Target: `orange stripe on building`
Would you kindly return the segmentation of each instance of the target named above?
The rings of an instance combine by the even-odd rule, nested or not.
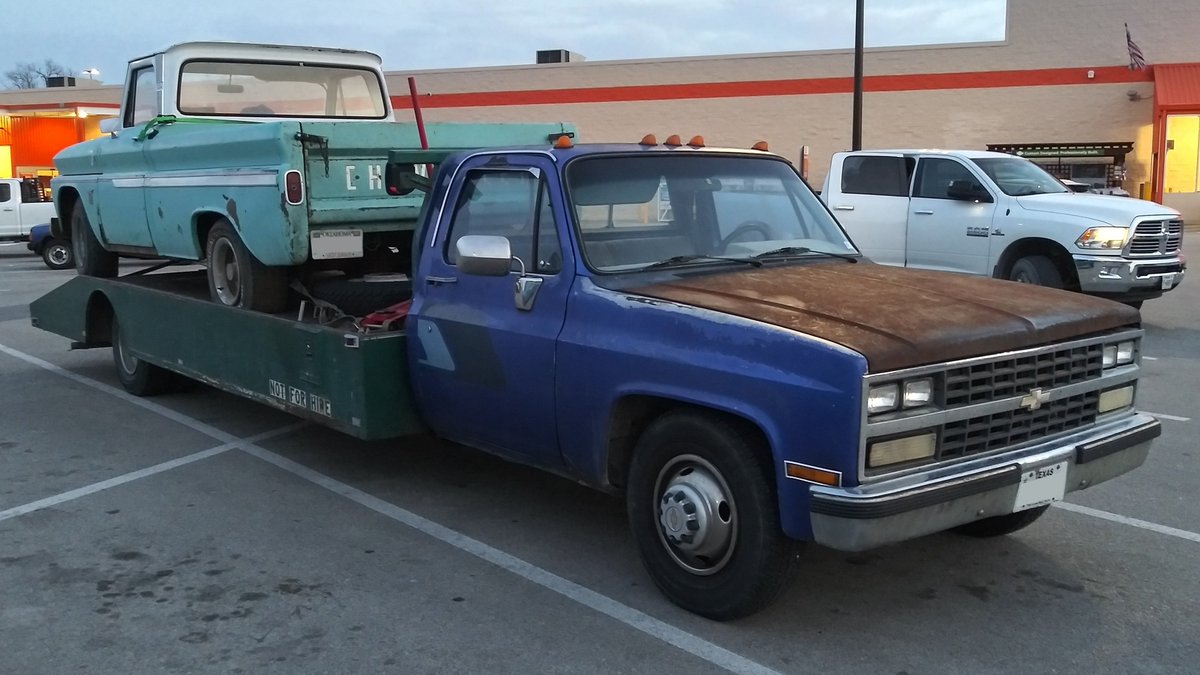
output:
[[[853,89],[853,77],[822,78],[578,88],[425,94],[421,98],[422,108],[452,108],[650,101],[851,93]],[[1091,68],[1075,68],[872,76],[864,78],[863,87],[865,92],[888,92],[1129,83],[1153,81],[1152,70],[1132,71],[1122,65]],[[394,108],[407,109],[413,106],[409,97],[396,96],[392,100]],[[1088,79],[1087,72],[1092,72],[1095,77]]]

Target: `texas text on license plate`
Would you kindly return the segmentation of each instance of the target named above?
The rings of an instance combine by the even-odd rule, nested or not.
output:
[[[361,229],[339,229],[335,230],[315,230],[310,232],[311,256],[314,260],[349,258],[358,258],[363,256],[363,234]]]
[[[1045,505],[1055,501],[1061,501],[1064,495],[1068,470],[1068,462],[1064,461],[1053,465],[1031,468],[1023,472],[1019,485],[1013,511],[1021,511]]]

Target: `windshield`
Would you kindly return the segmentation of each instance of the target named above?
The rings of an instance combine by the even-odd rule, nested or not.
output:
[[[777,159],[688,153],[671,156],[658,153],[630,156],[594,156],[577,159],[567,167],[566,178],[585,259],[592,269],[603,272],[631,271],[662,263],[683,264],[729,264],[724,258],[744,258],[787,248],[791,257],[819,256],[823,253],[856,254],[856,249],[790,165]]]
[[[1031,161],[1017,157],[1009,158],[980,158],[971,160],[978,166],[994,181],[1005,194],[1012,196],[1020,196],[1070,192],[1061,181]]]
[[[386,115],[382,85],[375,71],[363,68],[286,63],[215,61],[194,60],[184,64],[180,77],[177,109],[183,114],[203,116],[274,117],[309,117],[343,119],[383,119]]]

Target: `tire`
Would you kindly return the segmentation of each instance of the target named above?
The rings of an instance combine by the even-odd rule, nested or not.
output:
[[[73,255],[77,271],[80,275],[105,278],[116,277],[118,269],[118,255],[103,248],[90,225],[83,203],[77,203],[71,213],[71,239]]]
[[[1052,288],[1064,288],[1062,275],[1052,260],[1045,256],[1035,255],[1021,258],[1014,263],[1010,271],[1009,280]]]
[[[286,268],[265,266],[250,253],[228,220],[223,218],[215,223],[209,233],[206,247],[207,273],[210,295],[214,302],[228,306],[268,313],[277,313],[285,310],[289,299],[288,272]]]
[[[314,298],[328,302],[336,306],[348,315],[361,317],[412,297],[412,283],[410,279],[397,279],[392,275],[373,276],[369,275],[361,278],[347,278],[338,276],[316,280],[311,283],[309,291]]]
[[[631,529],[646,571],[663,594],[678,606],[714,620],[727,620],[749,615],[775,600],[789,581],[799,545],[784,536],[780,524],[776,491],[766,448],[723,419],[694,412],[673,412],[658,419],[640,436],[627,480],[627,508]]]
[[[1011,534],[1030,525],[1043,515],[1048,510],[1049,505],[1038,507],[1004,515],[985,518],[953,528],[954,532],[968,536],[979,538],[989,538]]]
[[[129,353],[120,331],[118,319],[114,316],[112,322],[112,351],[119,381],[127,392],[137,396],[152,396],[167,391],[171,381],[171,373],[160,367],[141,360]]]
[[[75,266],[75,257],[73,252],[73,248],[71,243],[55,239],[51,239],[43,244],[42,253],[42,257],[45,263],[50,269],[57,270],[72,268]]]

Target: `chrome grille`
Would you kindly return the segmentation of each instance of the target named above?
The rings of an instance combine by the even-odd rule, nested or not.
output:
[[[1130,256],[1152,256],[1177,254],[1181,247],[1183,235],[1183,221],[1178,218],[1168,220],[1155,220],[1138,223],[1126,247],[1126,253]]]
[[[943,425],[939,437],[938,459],[952,459],[992,451],[1081,427],[1094,422],[1096,418],[1100,393],[1093,391],[1049,403],[1036,410],[1023,408],[951,423]]]
[[[1103,348],[1101,344],[1096,343],[1029,356],[1016,357],[951,369],[945,374],[945,405],[949,408],[992,401],[1024,394],[1034,388],[1049,389],[1084,381],[1101,376]]]

